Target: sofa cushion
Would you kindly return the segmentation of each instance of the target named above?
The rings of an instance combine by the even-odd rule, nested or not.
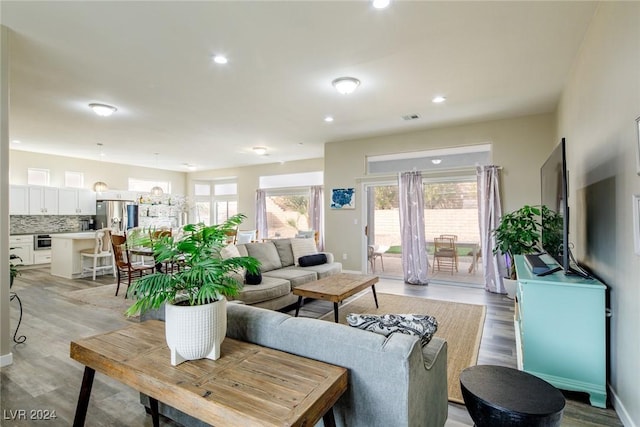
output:
[[[269,271],[282,268],[281,261],[275,246],[272,242],[262,242],[260,243],[249,243],[245,245],[249,256],[256,258],[261,264],[260,268],[262,273]]]
[[[318,253],[320,254],[307,255],[299,258],[299,263],[301,267],[313,266],[325,264],[327,263],[327,258],[325,254]]]
[[[288,280],[263,275],[261,283],[257,285],[246,286],[242,288],[238,294],[234,299],[239,300],[247,304],[254,304],[273,299],[289,294],[291,291],[291,284]]]
[[[409,314],[386,314],[382,315],[362,314],[355,314],[351,313],[346,316],[346,320],[350,326],[388,336],[396,332],[420,337],[421,343],[423,347],[427,345],[436,331],[438,325],[436,320],[433,316]]]
[[[294,267],[295,269],[307,271],[312,271],[317,274],[317,278],[320,279],[342,272],[342,264],[337,262],[327,262],[327,263],[314,266],[302,267]]]
[[[313,271],[295,267],[286,267],[286,268],[275,270],[270,271],[263,274],[263,278],[266,277],[272,277],[287,280],[291,283],[292,288],[309,282],[317,280],[317,273]]]
[[[275,246],[281,261],[282,267],[286,267],[289,266],[294,265],[294,259],[291,244],[291,239],[274,239],[270,241],[275,245]]]
[[[314,239],[300,238],[295,238],[291,240],[291,244],[294,260],[295,265],[299,265],[299,258],[308,255],[318,254]]]

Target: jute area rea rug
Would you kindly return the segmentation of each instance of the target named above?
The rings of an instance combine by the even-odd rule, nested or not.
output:
[[[350,313],[387,314],[427,314],[435,317],[438,322],[438,328],[435,335],[447,341],[447,372],[449,401],[464,404],[459,383],[459,374],[467,367],[476,365],[483,329],[486,311],[486,306],[476,305],[381,293],[377,293],[380,308],[376,309],[373,297],[370,291],[339,307],[339,319],[340,323],[346,324],[346,315]],[[324,315],[320,319],[334,322],[334,315],[332,311]]]

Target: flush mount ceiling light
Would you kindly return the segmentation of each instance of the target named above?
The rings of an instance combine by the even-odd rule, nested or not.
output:
[[[358,79],[351,77],[341,77],[332,81],[332,84],[339,93],[344,94],[350,94],[355,91],[356,88],[360,85],[360,81]]]
[[[435,165],[437,165],[441,163],[443,161],[440,159],[432,159],[431,162]]]
[[[224,55],[220,55],[218,54],[213,56],[213,61],[218,64],[226,64],[228,63],[228,59]]]
[[[333,122],[334,120],[335,119],[331,116],[326,116],[324,119],[324,121],[330,123],[328,122]]]
[[[260,155],[265,155],[267,151],[267,149],[266,147],[258,146],[259,147],[254,147],[252,148],[255,154]]]
[[[445,101],[446,99],[446,97],[442,96],[435,96],[432,100],[433,103],[441,103]]]
[[[390,4],[390,0],[373,0],[372,3],[373,7],[377,9],[382,9],[387,8]]]
[[[89,106],[98,116],[105,117],[111,116],[113,113],[117,111],[117,108],[113,106],[105,104],[97,103],[90,103]]]
[[[108,190],[108,185],[104,182],[100,181],[93,183],[93,190],[96,192],[104,192]]]

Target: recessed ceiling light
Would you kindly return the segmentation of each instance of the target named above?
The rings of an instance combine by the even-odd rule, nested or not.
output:
[[[255,154],[260,155],[265,155],[267,151],[267,148],[262,146],[257,146],[259,147],[253,147],[253,150]]]
[[[340,77],[332,81],[332,84],[339,93],[344,94],[349,94],[355,91],[356,88],[360,85],[360,81],[358,79],[351,77]]]
[[[433,103],[441,103],[445,101],[446,99],[446,97],[442,96],[435,96],[432,100]]]
[[[225,56],[221,55],[214,55],[213,58],[214,62],[218,64],[226,64],[228,63],[228,59]]]
[[[324,119],[325,122],[333,122],[334,120],[335,119],[331,116],[326,116]]]
[[[117,111],[117,108],[113,106],[107,104],[97,103],[90,103],[89,106],[98,116],[106,117],[110,116],[115,112]]]
[[[431,162],[435,165],[437,165],[441,163],[443,161],[440,159],[432,159]]]
[[[372,3],[373,7],[377,9],[382,9],[387,8],[390,4],[390,0],[373,0]]]

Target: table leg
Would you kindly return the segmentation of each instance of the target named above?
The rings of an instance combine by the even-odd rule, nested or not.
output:
[[[333,410],[333,408],[331,408],[324,414],[323,418],[323,422],[325,427],[334,427],[336,426],[335,421]]]
[[[372,285],[371,287],[375,303],[377,309],[378,308],[379,308],[376,292],[375,287],[375,285]]]
[[[84,426],[85,421],[94,378],[95,374],[95,370],[89,367],[85,367],[82,383],[77,405],[73,426],[76,427],[80,427]]]
[[[335,323],[339,323],[338,312],[338,303],[336,302],[333,303],[334,309],[334,319]]]
[[[153,426],[155,427],[159,427],[159,417],[158,404],[158,400],[153,398],[149,397],[150,408],[151,412]]]
[[[302,304],[302,302],[303,296],[298,296],[298,299],[296,307],[295,316],[296,317],[298,317],[299,313],[299,310]]]

